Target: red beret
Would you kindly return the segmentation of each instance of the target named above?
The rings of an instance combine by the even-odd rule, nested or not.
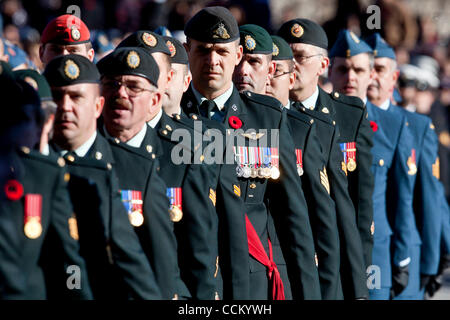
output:
[[[73,15],[66,14],[58,17],[49,22],[42,33],[41,41],[43,44],[50,43],[65,45],[77,44],[86,43],[90,41],[90,34],[89,30],[86,25],[82,20],[77,17]]]

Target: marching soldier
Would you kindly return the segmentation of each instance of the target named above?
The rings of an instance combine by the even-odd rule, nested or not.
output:
[[[224,124],[227,129],[227,137],[233,133],[232,145],[226,149],[231,153],[232,147],[237,162],[236,173],[240,184],[234,186],[234,192],[244,199],[246,210],[246,225],[250,258],[250,299],[320,299],[320,288],[314,256],[314,244],[305,201],[291,190],[301,190],[300,180],[296,176],[295,153],[287,127],[285,115],[278,106],[274,106],[272,98],[248,92],[240,95],[232,82],[233,70],[242,58],[242,47],[239,43],[239,30],[236,21],[229,11],[222,7],[208,7],[200,11],[189,20],[185,28],[187,39],[186,47],[193,79],[189,88],[183,97],[182,106],[185,113],[195,117],[202,116]],[[233,139],[242,140],[237,144]]]
[[[110,164],[102,159],[112,160],[111,151],[106,140],[97,132],[96,121],[102,111],[104,100],[100,95],[99,81],[100,75],[95,65],[83,56],[72,54],[55,58],[47,65],[44,74],[50,84],[55,101],[58,105],[51,148],[66,159],[70,176],[69,187],[80,227],[80,240],[82,252],[87,264],[90,281],[95,299],[122,298],[158,299],[162,297],[155,280],[154,275],[131,224],[127,218],[128,214],[118,192],[117,178]],[[100,144],[106,147],[104,152],[94,151],[94,146]]]
[[[372,236],[370,229],[372,221],[371,210],[363,210],[366,206],[355,203],[355,190],[358,188],[356,178],[347,181],[348,176],[355,170],[356,159],[354,149],[345,162],[342,155],[341,146],[353,145],[355,140],[359,139],[363,144],[367,137],[366,133],[358,135],[354,132],[346,132],[343,139],[340,126],[336,126],[340,121],[353,119],[357,121],[363,121],[363,109],[358,100],[337,94],[328,94],[318,86],[318,78],[325,70],[328,65],[327,51],[328,41],[325,33],[319,25],[307,19],[296,19],[287,22],[278,30],[278,35],[291,45],[295,61],[294,68],[296,76],[294,87],[290,92],[291,108],[314,119],[321,148],[327,164],[326,170],[330,179],[330,193],[335,203],[339,232],[341,252],[341,262],[340,275],[345,299],[364,299],[368,298],[365,269],[370,264]],[[345,130],[352,129],[356,131],[358,125],[349,127],[344,124]],[[371,185],[371,173],[367,177],[366,187]],[[365,151],[362,147],[361,157],[365,159]],[[340,111],[348,113],[348,115],[339,115]],[[350,145],[347,141],[353,141]],[[355,213],[355,207],[359,209]]]
[[[325,166],[325,161],[322,156],[313,125],[310,117],[297,116],[293,113],[287,112],[290,131],[295,145],[295,152],[298,176],[302,177],[301,182],[304,190],[297,190],[302,198],[306,200],[307,205],[314,236],[322,298],[328,300],[342,297],[339,275],[339,242],[334,203],[329,194],[329,186],[323,178],[323,170]],[[276,60],[280,53],[280,47],[274,44],[269,34],[262,28],[255,25],[248,24],[239,27],[241,42],[244,54],[242,59],[233,74],[234,83],[240,92],[246,90],[265,95],[267,79],[274,79],[278,64]],[[290,59],[293,59],[292,51],[286,43],[287,48],[290,52]],[[273,101],[273,105],[279,105],[279,101]],[[285,54],[284,50],[281,54]]]
[[[408,224],[410,237],[409,242],[411,246],[410,250],[411,260],[409,267],[409,280],[406,289],[395,299],[423,299],[425,287],[431,276],[436,274],[438,270],[440,251],[440,242],[441,222],[442,218],[438,176],[439,160],[437,156],[438,143],[433,124],[428,117],[407,111],[394,106],[390,101],[392,91],[398,78],[398,71],[396,67],[396,58],[393,49],[376,33],[364,40],[372,47],[374,54],[374,78],[367,91],[367,96],[372,103],[380,108],[389,112],[392,116],[397,117],[401,112],[406,118],[408,128],[412,135],[412,149],[407,161],[409,177],[414,188],[414,204],[415,223]],[[387,208],[392,206],[388,197]]]
[[[412,208],[413,188],[409,181],[407,160],[411,152],[411,138],[404,115],[393,117],[388,113],[370,103],[367,99],[366,92],[371,80],[373,65],[372,49],[352,32],[347,30],[341,30],[333,47],[330,51],[331,65],[329,69],[329,78],[335,90],[341,93],[358,97],[365,102],[371,127],[374,132],[373,140],[374,146],[371,151],[373,156],[372,171],[374,175],[375,183],[373,198],[374,224],[374,246],[372,256],[373,264],[380,267],[381,287],[370,290],[370,298],[387,300],[391,296],[398,295],[406,286],[408,282],[408,267],[410,260],[410,232],[407,226],[415,223]],[[387,194],[396,194],[396,199],[388,209],[386,205]],[[391,246],[393,252],[391,261]]]

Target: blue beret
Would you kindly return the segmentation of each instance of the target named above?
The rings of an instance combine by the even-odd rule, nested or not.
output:
[[[367,43],[356,36],[352,31],[346,30],[341,30],[338,35],[337,39],[330,51],[329,56],[332,57],[340,57],[349,58],[356,55],[363,53],[372,53],[372,49]]]
[[[384,57],[396,60],[396,56],[394,51],[393,48],[389,46],[379,33],[375,33],[363,39],[369,44],[369,46],[372,48],[373,52],[375,58],[380,58]]]

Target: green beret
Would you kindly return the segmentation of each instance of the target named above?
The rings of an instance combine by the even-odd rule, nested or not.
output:
[[[46,67],[43,74],[51,87],[59,87],[82,83],[98,83],[100,79],[100,75],[94,63],[85,57],[77,54],[59,56],[50,61]]]
[[[38,72],[32,69],[25,69],[21,70],[14,71],[15,79],[20,79],[25,81],[29,84],[35,89],[36,89],[40,97],[41,101],[52,100],[52,95],[51,91],[50,86],[45,77]]]
[[[133,75],[143,77],[150,81],[150,83],[157,87],[157,84],[159,76],[159,68],[155,60],[147,50],[137,47],[121,47],[123,48],[118,48],[100,60],[97,64],[97,66],[102,76],[109,76],[111,77],[123,75]]]
[[[186,37],[194,39],[198,41],[209,43],[228,43],[239,39],[239,28],[236,20],[229,10],[223,7],[215,6],[217,7],[207,7],[201,10],[190,19],[187,23],[184,30]]]
[[[156,52],[161,52],[170,56],[170,51],[165,42],[166,42],[162,36],[152,31],[142,30],[138,30],[140,31],[135,32],[120,42],[117,48],[124,47],[138,47],[146,49],[150,54]]]
[[[272,40],[269,33],[263,28],[257,25],[251,24],[247,24],[239,27],[240,37],[240,43],[243,47],[243,52],[252,54],[271,54],[273,51],[273,45]]]
[[[292,50],[289,45],[284,39],[280,37],[275,35],[271,35],[272,40],[273,42],[273,46],[272,59],[275,60],[292,60],[293,58],[293,54]]]
[[[171,61],[172,63],[181,64],[188,64],[188,56],[186,51],[184,47],[181,42],[177,39],[170,36],[163,36],[164,39],[167,47],[168,47],[170,51]]]
[[[313,45],[324,49],[328,49],[328,39],[326,34],[323,28],[318,24],[310,20],[306,19],[294,19],[284,23],[280,28],[277,34],[290,44],[291,43],[303,43]]]

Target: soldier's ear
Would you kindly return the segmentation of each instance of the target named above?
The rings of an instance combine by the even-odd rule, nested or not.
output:
[[[291,72],[289,75],[289,90],[292,90],[294,87],[296,79],[296,74],[295,72]]]
[[[236,49],[237,49],[236,51],[236,55],[237,59],[236,60],[236,65],[235,63],[236,67],[241,62],[243,55],[243,49],[242,45],[239,44]]]
[[[96,107],[95,114],[96,119],[100,118],[99,117],[102,113],[103,107],[105,102],[105,98],[102,96],[98,96],[96,100],[95,107]]]
[[[328,57],[324,56],[323,56],[320,62],[320,67],[318,75],[319,76],[323,75],[327,69],[329,65],[330,61]]]
[[[87,52],[87,58],[92,62],[93,62],[95,54],[95,52],[93,48],[90,48]]]
[[[192,75],[189,69],[187,73],[184,77],[184,81],[183,92],[186,92],[189,86],[192,79]]]
[[[393,73],[392,78],[393,76],[393,82],[396,83],[399,77],[400,70],[399,72],[399,70],[395,70]]]

